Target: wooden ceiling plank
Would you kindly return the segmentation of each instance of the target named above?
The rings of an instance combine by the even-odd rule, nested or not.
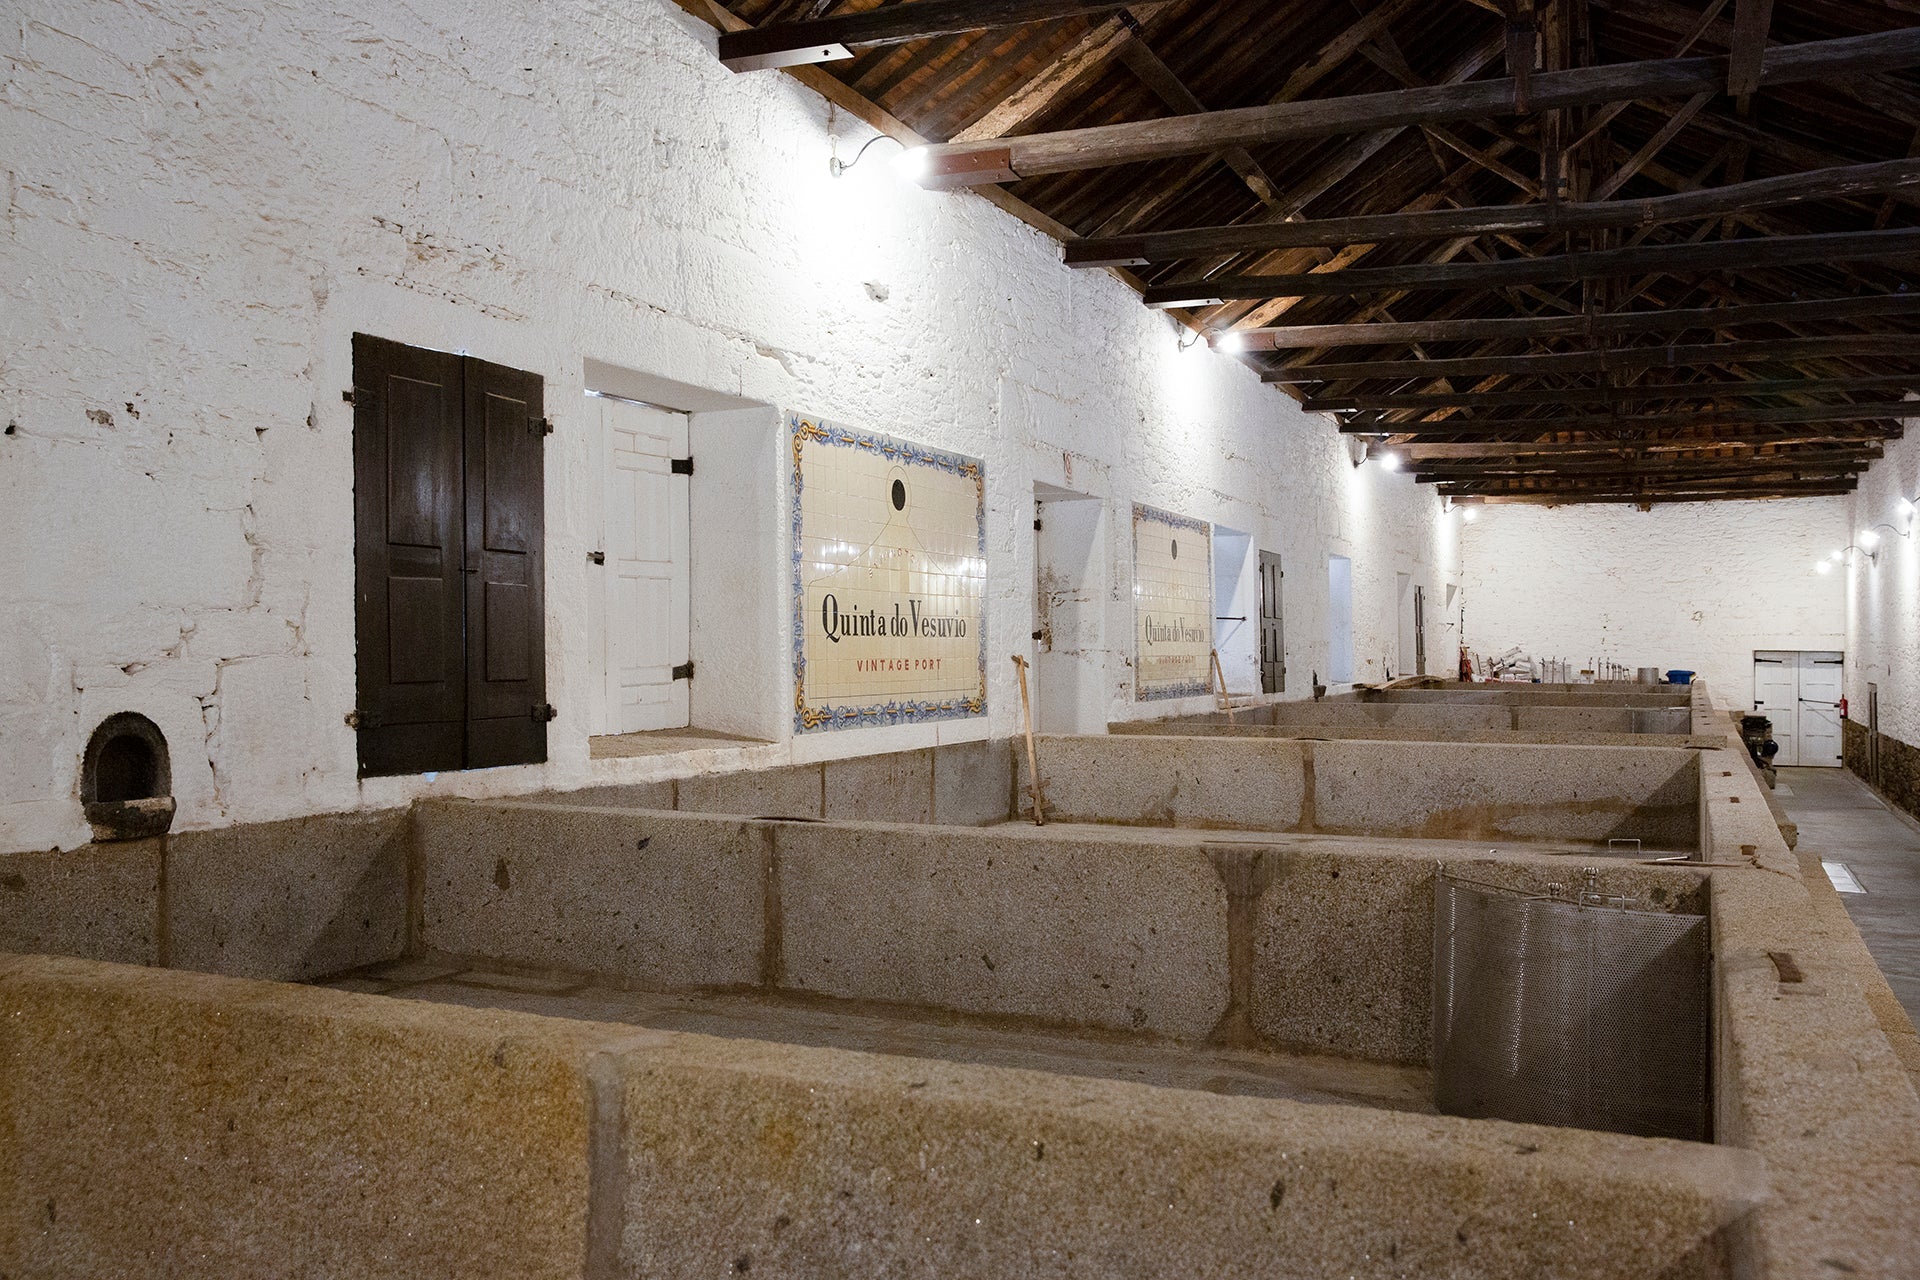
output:
[[[1062,104],[1094,79],[1133,38],[1132,24],[1122,15],[1106,18],[1032,78],[1024,82],[951,140],[963,142],[986,140],[1011,135]]]

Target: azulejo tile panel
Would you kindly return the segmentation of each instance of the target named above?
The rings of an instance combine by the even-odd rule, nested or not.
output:
[[[981,461],[799,414],[790,414],[794,612],[792,623],[796,733],[979,716],[986,713],[986,512]]]
[[[1210,524],[1135,503],[1133,510],[1134,558],[1133,581],[1135,624],[1135,685],[1137,701],[1206,693],[1209,684],[1213,616]]]

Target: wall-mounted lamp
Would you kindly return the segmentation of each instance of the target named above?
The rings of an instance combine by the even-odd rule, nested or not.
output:
[[[853,159],[844,162],[836,156],[830,158],[829,169],[832,176],[838,178],[859,163],[871,146],[883,141],[891,141],[903,148],[903,153],[895,158],[895,167],[905,176],[915,181],[926,172],[927,158],[923,147],[913,147],[889,134],[881,133],[868,140],[856,153]]]
[[[1463,520],[1467,522],[1471,522],[1477,519],[1479,514],[1478,506],[1470,505],[1463,508]]]
[[[1214,338],[1213,345],[1215,350],[1225,354],[1237,354],[1243,352],[1246,348],[1246,340],[1243,335],[1236,331],[1230,330]]]
[[[1389,452],[1382,452],[1371,456],[1376,456],[1382,469],[1389,472],[1397,471],[1401,468],[1403,460],[1397,453]]]

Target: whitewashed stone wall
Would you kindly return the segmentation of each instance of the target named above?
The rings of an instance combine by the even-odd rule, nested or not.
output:
[[[1754,650],[1843,650],[1844,574],[1815,572],[1815,561],[1844,543],[1847,499],[1833,498],[1659,505],[1644,513],[1631,506],[1589,505],[1554,508],[1514,505],[1487,506],[1463,531],[1465,639],[1476,652],[1496,654],[1518,645],[1529,655],[1573,660],[1610,659],[1628,666],[1695,669],[1729,705],[1751,706]]]
[[[656,762],[588,761],[590,549],[598,542],[596,446],[580,407],[586,358],[985,457],[990,499],[990,724],[844,733],[756,748],[753,761],[876,750],[1016,727],[1010,655],[1030,645],[1034,481],[1220,521],[1287,555],[1293,689],[1326,665],[1326,555],[1354,559],[1357,676],[1375,678],[1396,646],[1395,573],[1412,572],[1438,596],[1455,572],[1453,530],[1429,490],[1351,463],[1334,431],[1205,346],[1178,351],[1176,329],[1107,275],[1067,271],[1052,241],[976,198],[907,187],[875,153],[840,181],[827,171],[872,134],[785,76],[732,76],[714,62],[709,31],[663,0],[536,5],[233,3],[162,7],[117,0],[17,0],[0,15],[0,420],[0,775],[0,849],[70,845],[86,838],[74,790],[85,734],[112,710],[144,711],[170,738],[183,829],[391,803],[422,792],[496,793],[644,776]],[[353,705],[350,335],[357,330],[539,371],[558,430],[548,443],[549,695],[559,710],[548,766],[360,783],[346,715]],[[1122,666],[1112,681],[1113,716],[1182,709],[1132,701]],[[1112,582],[1127,582],[1127,540],[1114,537]],[[1429,651],[1452,651],[1436,625]]]
[[[1872,557],[1853,551],[1841,576],[1846,594],[1846,623],[1849,658],[1845,675],[1852,717],[1867,722],[1867,683],[1878,685],[1879,731],[1912,745],[1920,745],[1920,554],[1911,517],[1901,500],[1920,497],[1920,443],[1911,435],[1889,446],[1884,457],[1871,467],[1849,499],[1843,542],[1858,543],[1862,532],[1871,529],[1880,536]]]

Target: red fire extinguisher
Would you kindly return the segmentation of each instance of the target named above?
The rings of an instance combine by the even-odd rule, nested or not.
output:
[[[1843,696],[1838,701],[1838,707],[1839,717],[1844,720],[1848,718],[1848,700]]]

